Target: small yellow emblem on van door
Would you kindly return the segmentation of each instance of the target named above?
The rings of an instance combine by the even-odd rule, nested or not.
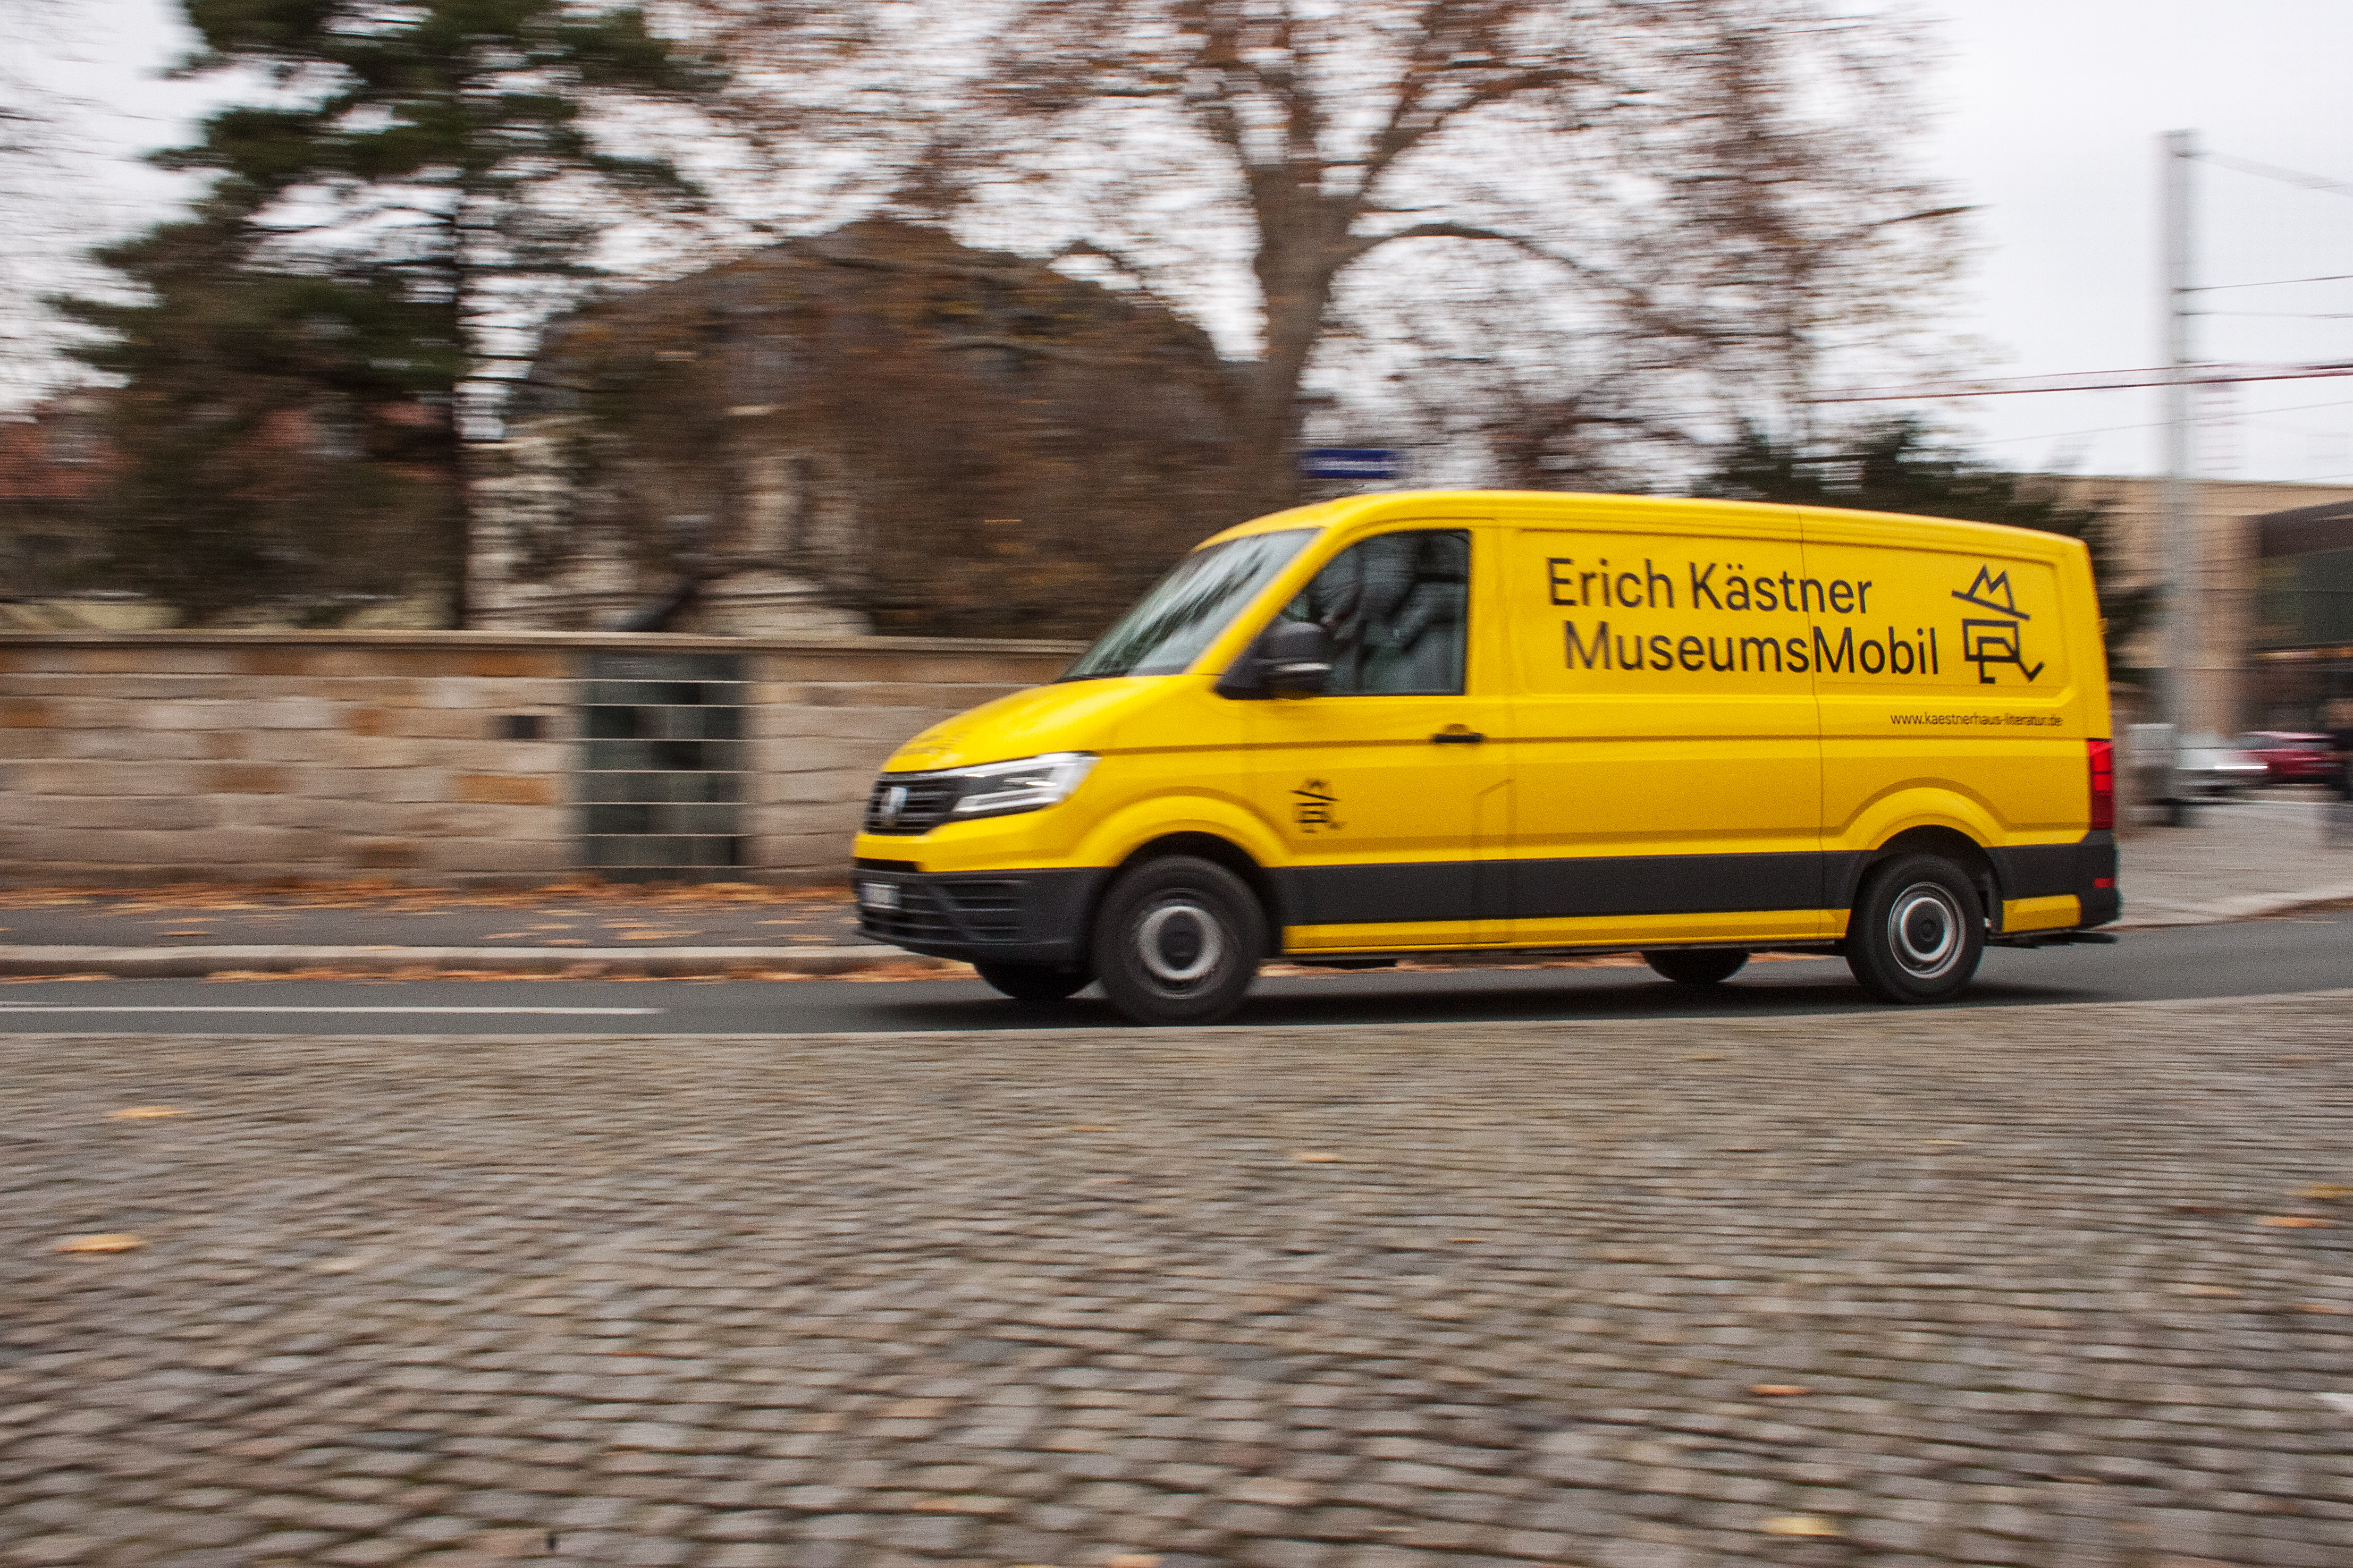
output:
[[[1335,814],[1338,802],[1328,783],[1321,779],[1312,779],[1293,791],[1294,821],[1303,832],[1337,831],[1345,826]]]

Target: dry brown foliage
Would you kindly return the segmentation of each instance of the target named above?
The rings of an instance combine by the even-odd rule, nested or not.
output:
[[[557,902],[612,907],[674,908],[681,906],[847,904],[851,893],[843,886],[786,887],[739,882],[656,884],[608,883],[588,876],[525,889],[468,889],[417,886],[378,877],[337,880],[277,879],[258,884],[195,882],[121,887],[38,887],[0,889],[0,910],[110,905],[116,913],[135,913],[176,910],[360,910],[417,913],[462,909],[533,909]]]

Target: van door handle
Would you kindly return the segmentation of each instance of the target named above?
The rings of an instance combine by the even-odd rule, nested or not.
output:
[[[1482,733],[1457,727],[1433,733],[1430,740],[1438,744],[1476,744],[1483,742],[1486,738]]]

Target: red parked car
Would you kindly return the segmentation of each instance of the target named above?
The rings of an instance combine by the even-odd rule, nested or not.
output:
[[[2251,752],[2264,763],[2267,771],[2266,784],[2334,782],[2338,765],[2329,735],[2317,733],[2282,731],[2255,731],[2241,736],[2232,744],[2237,749]]]

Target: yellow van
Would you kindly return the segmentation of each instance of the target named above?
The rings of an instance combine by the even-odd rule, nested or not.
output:
[[[1235,1008],[1264,960],[1366,968],[1410,955],[1638,952],[1667,980],[1699,986],[1728,979],[1756,949],[1839,952],[1871,994],[1899,1004],[1947,999],[1972,978],[1984,945],[2113,940],[2090,929],[2118,918],[2106,674],[2089,556],[2081,542],[2041,532],[1923,518],[1708,500],[1527,493],[1429,492],[1365,496],[1285,511],[1226,531],[1195,550],[1055,683],[1014,694],[934,726],[899,749],[877,781],[854,852],[863,931],[920,952],[964,960],[1011,997],[1055,1001],[1093,981],[1138,1023],[1206,1023]]]

